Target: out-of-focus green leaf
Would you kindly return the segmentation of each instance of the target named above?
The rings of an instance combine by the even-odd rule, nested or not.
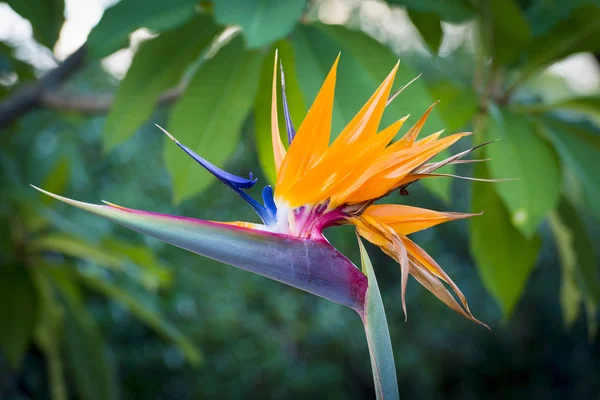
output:
[[[64,0],[6,0],[9,6],[16,12],[31,23],[34,36],[37,41],[51,49],[53,48],[57,40],[62,26],[65,19],[64,14]]]
[[[61,253],[66,256],[88,261],[113,270],[125,272],[149,289],[153,289],[170,283],[171,277],[170,271],[164,266],[160,264],[149,250],[142,246],[131,245],[110,239],[104,240],[100,246],[89,243],[81,239],[61,233],[54,233],[32,240],[29,245],[29,250],[33,252],[43,252],[47,251]],[[130,268],[134,263],[137,268]]]
[[[583,297],[581,292],[576,282],[577,255],[574,248],[574,239],[573,235],[565,225],[557,213],[552,213],[549,218],[550,224],[555,240],[559,255],[561,260],[560,301],[565,327],[570,328],[580,315]]]
[[[239,25],[243,30],[248,48],[254,49],[271,43],[287,35],[291,32],[302,15],[306,4],[306,0],[290,0],[286,1],[274,0],[213,0],[215,20],[224,25]]]
[[[225,46],[212,58],[206,61],[196,72],[183,96],[173,109],[168,122],[169,130],[181,142],[214,164],[222,167],[237,147],[242,125],[251,110],[257,87],[260,65],[263,55],[257,51],[245,51],[241,38],[237,37]],[[184,199],[199,193],[215,181],[214,177],[206,171],[174,144],[168,143],[165,147],[165,164],[172,177],[174,199],[177,204]]]
[[[121,270],[123,265],[123,260],[100,250],[97,246],[89,244],[83,240],[67,235],[59,233],[55,233],[32,240],[29,245],[29,250],[33,252],[43,252],[48,251],[61,253],[67,256],[91,261],[111,269]]]
[[[565,123],[551,118],[545,118],[541,120],[541,128],[547,135],[554,145],[563,161],[579,178],[583,183],[584,190],[590,199],[593,211],[598,212],[597,204],[600,204],[600,174],[598,174],[598,156],[600,153],[600,135],[583,126]]]
[[[37,322],[34,337],[36,343],[43,352],[45,356],[47,365],[52,400],[67,400],[68,397],[66,384],[63,370],[64,366],[62,355],[62,347],[64,315],[64,309],[54,295],[52,286],[46,275],[40,270],[35,273],[34,278],[40,297],[40,317]]]
[[[515,178],[519,180],[497,183],[494,187],[508,209],[512,223],[529,239],[535,232],[539,224],[557,204],[560,196],[562,184],[561,173],[558,158],[550,144],[538,136],[530,123],[525,117],[505,111],[495,113],[490,120],[488,128],[488,139],[502,139],[486,147],[486,154],[490,157],[489,166],[491,177],[495,179],[504,179]]]
[[[387,321],[383,304],[376,277],[370,260],[367,252],[360,238],[358,238],[361,258],[362,270],[367,277],[368,281],[368,287],[365,298],[365,308],[362,316],[370,354],[375,387],[376,399],[399,399],[399,392],[392,346]]]
[[[317,24],[309,26],[299,26],[292,36],[298,79],[306,106],[310,105],[316,96],[339,51],[342,52],[337,74],[336,95],[332,123],[332,138],[336,137],[343,128],[361,108],[391,70],[397,61],[396,56],[388,49],[363,33],[352,31],[340,26],[331,26]],[[411,113],[413,123],[434,102],[423,80],[418,80],[413,83],[387,107],[381,123],[382,128]],[[434,180],[424,180],[426,186],[442,199],[448,199],[450,181],[442,179]],[[434,108],[423,130],[423,135],[435,132],[444,128],[438,113]],[[406,65],[401,63],[396,76],[396,85],[401,86],[414,78],[418,75]]]
[[[387,0],[388,4],[400,5],[405,7],[409,10],[436,14],[443,20],[456,23],[464,21],[473,17],[474,15],[474,10],[471,4],[468,0]]]
[[[560,22],[568,18],[571,13],[580,6],[587,5],[599,5],[598,0],[537,0],[533,1],[526,1],[522,3],[529,3],[525,13],[532,29],[532,33],[536,36],[541,36],[546,34]]]
[[[291,240],[289,236],[275,234],[260,230],[232,226],[227,224],[104,205],[97,205],[76,201],[41,190],[45,193],[65,203],[103,217],[137,232],[151,236],[170,244],[230,265],[267,277],[351,308],[357,311],[362,310],[364,290],[366,290],[366,278],[348,259],[343,256],[326,241],[295,239]]]
[[[192,365],[198,365],[203,362],[203,357],[201,353],[193,343],[175,326],[169,322],[159,314],[147,306],[141,301],[125,291],[110,283],[99,278],[80,274],[80,278],[84,284],[91,289],[100,293],[112,301],[119,303],[131,312],[134,316],[152,329],[166,340],[171,342],[177,346],[181,352]]]
[[[158,0],[122,0],[106,10],[102,18],[89,35],[87,43],[90,55],[95,58],[103,58],[127,45],[129,36],[132,32],[140,28],[146,28],[156,33],[172,29],[183,24],[193,16],[198,2],[197,0],[172,0],[168,1]],[[190,35],[186,40],[193,40]],[[183,44],[182,40],[179,45]]]
[[[568,230],[571,240],[570,244],[575,256],[573,275],[574,281],[581,290],[584,295],[595,305],[600,304],[600,273],[595,255],[594,244],[589,235],[581,218],[575,208],[564,199],[560,204],[558,210],[558,217],[566,230]]]
[[[50,191],[59,193],[63,192],[67,185],[69,180],[70,170],[70,164],[68,158],[63,157],[55,164],[49,173],[44,181],[44,187],[48,187]],[[51,203],[47,197],[43,196],[41,200],[44,205],[47,205]]]
[[[110,358],[103,338],[92,316],[80,301],[80,296],[78,292],[78,288],[74,286],[72,281],[64,281],[56,287],[60,289],[61,297],[65,305],[65,337],[64,341],[66,356],[70,371],[73,375],[77,392],[80,398],[87,400],[102,400],[118,398],[116,378],[116,372]],[[64,290],[65,286],[69,289]]]
[[[274,51],[278,48],[279,58],[283,64],[285,72],[286,95],[291,116],[294,126],[298,128],[306,112],[296,74],[293,50],[289,41],[281,40],[274,45],[272,51],[268,53],[263,62],[259,87],[254,105],[254,114],[256,143],[259,162],[264,173],[271,183],[275,183],[276,179],[271,133],[271,87],[272,89]],[[280,78],[278,81],[278,117],[280,133],[283,143],[288,142],[283,114]]]
[[[102,240],[101,249],[107,253],[112,254],[122,259],[124,258],[129,260],[138,266],[142,272],[139,278],[144,286],[148,288],[154,288],[169,285],[172,280],[172,274],[168,267],[161,263],[148,247],[141,245],[133,245],[109,238]]]
[[[531,33],[529,25],[517,3],[513,0],[491,0],[483,2],[490,7],[489,8],[490,21],[492,25],[490,34],[491,38],[491,55],[495,65],[503,65],[513,62],[519,55],[522,49],[526,47],[531,39]],[[481,29],[488,29],[485,26]]]
[[[449,81],[441,81],[428,86],[433,99],[441,101],[436,108],[448,131],[452,133],[469,125],[477,109],[477,96],[470,87],[463,87],[456,85]]]
[[[443,38],[443,32],[440,19],[436,14],[409,10],[408,14],[412,22],[416,27],[425,43],[426,43],[435,55],[438,51]]]
[[[600,7],[589,5],[578,8],[569,17],[558,24],[546,35],[541,36],[533,41],[531,43],[528,49],[526,62],[521,71],[522,79],[528,78],[550,64],[577,52],[583,52],[587,51],[594,52],[600,49],[600,41],[596,39],[600,33]]]
[[[498,302],[505,317],[508,318],[512,313],[524,289],[529,276],[535,264],[542,240],[538,236],[528,240],[510,221],[510,216],[499,197],[494,191],[494,187],[489,183],[474,183],[472,193],[472,212],[479,212],[484,211],[483,215],[470,219],[470,244],[471,252],[476,262],[479,273],[485,286]],[[485,165],[477,165],[475,173],[476,178],[489,178]]]
[[[0,271],[0,321],[2,321],[2,328],[0,328],[0,351],[9,362],[15,370],[19,368],[23,357],[28,349],[39,313],[39,294],[28,273],[23,266],[1,266]]]
[[[600,95],[589,95],[591,96],[571,97],[550,103],[531,104],[523,105],[515,105],[514,109],[520,113],[542,113],[560,110],[571,111],[592,117],[600,120]]]
[[[146,121],[154,109],[159,96],[165,91],[177,85],[189,64],[198,59],[221,29],[213,23],[211,17],[207,15],[198,15],[184,25],[179,28],[165,33],[156,38],[143,43],[133,58],[132,64],[126,76],[121,83],[117,92],[114,104],[106,120],[103,130],[103,140],[105,148],[109,150],[133,135],[137,128]]]

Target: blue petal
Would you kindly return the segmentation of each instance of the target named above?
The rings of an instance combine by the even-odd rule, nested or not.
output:
[[[253,178],[253,175],[250,171],[248,179],[243,178],[225,171],[219,168],[198,155],[186,146],[177,141],[176,144],[199,163],[207,170],[224,183],[230,187],[243,188],[251,188],[257,182],[257,178]]]
[[[242,178],[238,176],[229,173],[217,167],[194,152],[186,146],[182,144],[163,128],[158,125],[155,125],[160,129],[173,141],[182,149],[222,182],[232,189],[250,205],[260,217],[264,224],[269,225],[276,221],[276,215],[272,213],[272,209],[268,209],[259,203],[242,190],[250,188],[257,182],[257,178],[254,178],[252,173],[249,173],[249,179]],[[271,193],[271,202],[273,202],[272,197],[272,190]]]
[[[280,61],[281,78],[282,94],[282,99],[286,128],[288,136],[288,144],[291,144],[295,136],[296,132],[292,122],[287,101],[285,89],[285,80],[283,67]]]
[[[263,188],[262,194],[263,202],[267,211],[271,217],[275,220],[276,220],[277,208],[276,204],[275,204],[273,195],[273,191],[272,187],[269,185]]]

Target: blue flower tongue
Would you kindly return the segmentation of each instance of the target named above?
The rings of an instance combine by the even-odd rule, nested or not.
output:
[[[248,179],[229,173],[219,168],[197,154],[189,148],[181,143],[161,126],[155,125],[160,129],[174,142],[183,150],[218,179],[236,192],[252,207],[266,225],[270,225],[276,221],[276,208],[273,199],[272,189],[268,185],[263,192],[263,197],[267,207],[263,206],[242,190],[250,188],[256,184],[257,180],[250,171]]]

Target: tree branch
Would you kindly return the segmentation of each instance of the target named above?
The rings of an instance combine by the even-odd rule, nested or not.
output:
[[[45,108],[60,111],[69,111],[87,114],[102,114],[108,112],[114,103],[114,95],[109,93],[67,93],[55,91],[50,91],[42,94],[40,101],[39,106]],[[177,87],[166,91],[162,94],[157,101],[157,106],[167,105],[173,103],[182,93],[185,87]]]
[[[0,129],[4,128],[18,118],[32,109],[40,106],[42,98],[48,93],[56,90],[70,76],[84,66],[87,58],[87,49],[84,45],[71,55],[59,66],[46,74],[35,83],[24,86],[13,95],[4,101],[0,103]]]

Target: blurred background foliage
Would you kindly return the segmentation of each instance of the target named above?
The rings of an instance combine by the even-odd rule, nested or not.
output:
[[[386,109],[383,125],[410,113],[413,122],[438,98],[425,132],[473,130],[473,145],[502,138],[476,154],[491,161],[472,168],[460,165],[445,173],[495,179],[521,178],[495,184],[438,179],[417,184],[408,197],[391,196],[393,201],[443,210],[486,212],[468,222],[460,221],[414,235],[465,291],[476,316],[493,327],[491,333],[455,315],[417,285],[408,285],[409,322],[402,322],[399,266],[382,254],[371,252],[387,308],[402,396],[416,398],[596,398],[600,392],[600,348],[598,342],[600,199],[600,2],[596,0],[292,0],[288,1],[230,0],[128,0],[114,1],[10,0],[0,4],[0,223],[0,399],[226,398],[370,398],[373,392],[368,354],[360,323],[351,311],[272,282],[140,236],[40,196],[28,183],[84,201],[108,200],[131,207],[217,220],[255,220],[249,208],[164,138],[152,124],[161,123],[187,145],[216,164],[242,176],[252,169],[262,181],[273,181],[269,107],[273,52],[278,48],[286,73],[286,86],[294,123],[298,126],[337,54],[341,52],[332,132],[339,132],[400,57],[397,86],[423,75]],[[357,249],[352,229],[339,228],[326,234],[342,252],[356,261]]]

